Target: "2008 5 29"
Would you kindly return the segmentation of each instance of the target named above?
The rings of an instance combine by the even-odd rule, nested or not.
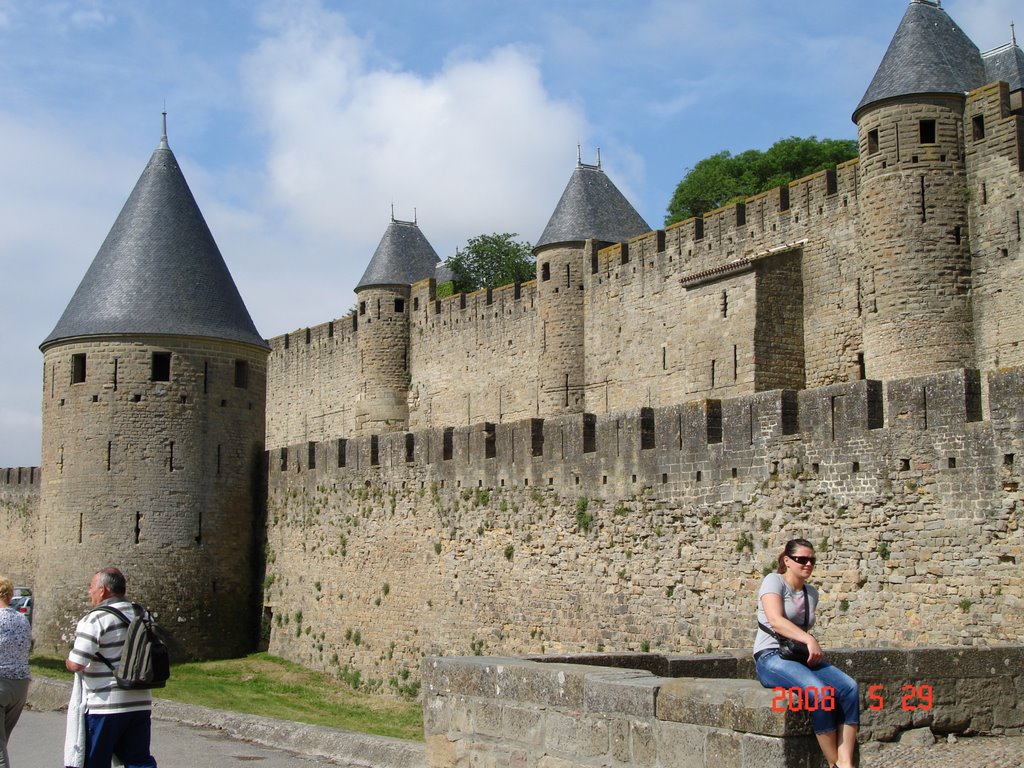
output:
[[[829,686],[821,688],[810,686],[805,688],[797,687],[786,688],[778,687],[773,689],[774,695],[771,706],[772,712],[785,712],[814,711],[818,710],[831,711],[835,708],[835,693],[833,688]],[[928,710],[933,707],[933,687],[926,684],[917,686],[905,683],[901,688],[900,706],[903,711]],[[876,711],[884,709],[886,705],[886,694],[883,684],[869,685],[866,700],[868,709]]]

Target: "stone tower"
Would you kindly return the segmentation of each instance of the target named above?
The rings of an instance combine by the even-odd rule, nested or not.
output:
[[[534,249],[537,261],[538,341],[540,347],[538,358],[540,389],[538,398],[540,415],[545,416],[581,412],[585,409],[584,276],[598,247],[626,241],[651,229],[605,174],[599,165],[583,164],[580,159],[551,217]]]
[[[393,217],[356,289],[358,306],[358,323],[357,344],[361,368],[362,388],[355,405],[355,433],[363,435],[408,429],[410,309],[408,305],[411,285],[421,280],[433,277],[440,259],[415,222],[398,221]]]
[[[859,224],[864,260],[860,298],[864,313],[865,372],[868,378],[883,379],[920,375],[974,364],[968,224],[968,201],[963,129],[965,92],[986,83],[980,51],[938,4],[929,0],[912,0],[865,95],[852,116],[858,127],[860,157]]]
[[[268,344],[259,336],[167,141],[166,132],[53,332],[44,341],[43,460],[47,470],[43,479],[35,631],[37,649],[62,655],[70,644],[74,623],[87,607],[85,589],[92,573],[106,565],[119,566],[126,574],[130,598],[148,605],[168,633],[177,657],[214,657],[240,654],[254,648],[259,590],[255,588],[257,562],[254,533],[260,517]]]

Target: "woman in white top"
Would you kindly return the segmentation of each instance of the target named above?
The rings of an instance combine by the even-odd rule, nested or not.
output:
[[[10,606],[14,588],[13,583],[8,578],[0,577],[0,768],[10,768],[7,745],[11,732],[18,721],[27,698],[30,679],[29,656],[31,645],[31,627],[25,616]]]
[[[759,626],[754,648],[755,665],[760,682],[767,688],[803,688],[802,700],[810,713],[812,726],[823,754],[832,768],[853,768],[859,718],[858,683],[842,671],[825,661],[825,654],[810,630],[814,625],[818,600],[818,591],[807,583],[816,561],[812,544],[804,539],[789,540],[778,558],[778,572],[766,575],[759,590],[757,615]],[[779,638],[787,638],[806,644],[808,651],[807,663],[784,659],[779,654]]]

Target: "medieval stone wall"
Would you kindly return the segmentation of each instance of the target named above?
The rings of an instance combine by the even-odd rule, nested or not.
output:
[[[4,536],[4,574],[19,586],[34,587],[36,566],[35,535],[39,512],[41,493],[41,470],[37,467],[17,467],[13,468],[0,468],[0,523]]]
[[[436,300],[433,280],[416,284],[405,301],[409,325],[406,358],[401,355],[402,344],[359,344],[369,331],[350,317],[273,338],[268,373],[268,448],[358,434],[354,405],[366,391],[367,372],[386,364],[399,374],[407,368],[409,427],[415,429],[508,420],[582,410],[597,413],[671,403],[706,395],[726,397],[779,386],[800,388],[863,377],[861,286],[856,224],[857,162],[852,162],[746,201],[597,252],[594,246],[548,249],[538,255],[537,281]],[[798,261],[780,259],[783,253],[798,254]]]
[[[424,281],[412,287],[411,345],[410,428],[421,429],[431,426],[467,424],[488,420],[501,421],[527,418],[538,413],[538,341],[536,337],[536,281],[435,300],[433,281]]]
[[[421,655],[621,650],[702,651],[750,646],[756,588],[785,540],[799,535],[815,541],[820,559],[814,581],[823,590],[820,635],[827,646],[983,645],[1015,642],[1024,630],[1020,471],[1024,432],[1024,369],[991,374],[986,383],[972,370],[891,382],[860,381],[797,392],[780,391],[598,416],[586,414],[347,440],[342,468],[336,440],[317,446],[316,472],[297,462],[271,463],[268,504],[268,572],[264,602],[272,614],[271,652],[396,690],[414,678]],[[982,389],[987,389],[992,417],[982,421]]]
[[[349,315],[342,318],[270,339],[272,350],[267,362],[267,424],[266,445],[268,449],[306,441],[323,441],[332,436],[351,435],[355,430],[355,401],[361,390],[360,375],[360,358],[356,343],[356,315]]]

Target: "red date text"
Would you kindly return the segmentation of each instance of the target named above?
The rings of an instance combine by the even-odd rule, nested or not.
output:
[[[819,688],[811,686],[804,688],[795,686],[790,688],[780,687],[773,688],[772,712],[831,711],[835,710],[835,690],[829,686]],[[903,711],[930,710],[933,706],[933,690],[931,685],[924,684],[918,686],[907,684],[902,686],[900,693],[900,706]],[[886,694],[883,684],[868,685],[867,708],[876,711],[884,709],[886,705]]]

